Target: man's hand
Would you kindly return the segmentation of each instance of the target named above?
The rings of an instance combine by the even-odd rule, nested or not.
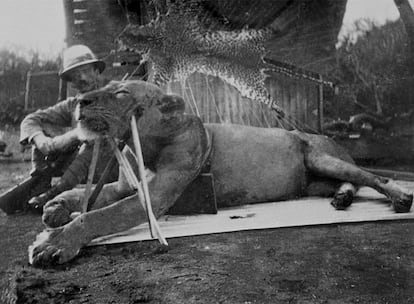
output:
[[[42,152],[42,154],[47,155],[54,151],[55,151],[55,149],[53,139],[47,136],[42,133],[40,133],[35,136],[32,140],[36,147],[36,148]]]
[[[52,152],[59,151],[64,151],[78,141],[78,136],[76,130],[72,130],[64,134],[52,138],[47,136],[42,133],[35,135],[32,140],[35,145],[44,155],[48,155]]]
[[[62,135],[57,136],[53,138],[53,145],[54,149],[60,151],[64,151],[78,141],[78,134],[76,129],[69,131]]]

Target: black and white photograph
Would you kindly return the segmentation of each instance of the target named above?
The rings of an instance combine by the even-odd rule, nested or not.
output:
[[[414,73],[414,0],[0,0],[0,304],[133,304],[140,303],[189,304],[196,303],[249,304],[414,304]]]

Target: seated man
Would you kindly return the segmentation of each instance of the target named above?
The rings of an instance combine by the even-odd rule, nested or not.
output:
[[[92,145],[80,142],[74,129],[75,123],[75,110],[78,103],[77,95],[62,101],[46,109],[39,110],[28,115],[21,123],[20,144],[25,145],[32,145],[32,177],[40,173],[50,164],[51,160],[55,160],[51,174],[42,178],[32,191],[33,196],[29,202],[29,205],[40,210],[46,202],[65,190],[71,189],[76,185],[85,181],[92,156]],[[101,74],[105,67],[105,63],[97,58],[89,48],[83,45],[74,45],[65,51],[63,57],[63,68],[59,76],[64,80],[70,82],[79,93],[83,93],[94,90],[104,85],[105,81]],[[99,176],[110,157],[104,147],[101,151],[95,178]],[[51,188],[51,176],[61,176],[60,180]],[[24,206],[27,202],[15,202],[17,209]],[[117,178],[117,167],[112,174],[112,180]]]

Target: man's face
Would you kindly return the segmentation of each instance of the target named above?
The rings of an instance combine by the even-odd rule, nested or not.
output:
[[[72,70],[68,76],[71,78],[72,87],[79,91],[80,93],[84,93],[96,89],[98,86],[99,72],[93,64],[88,64],[76,68]]]

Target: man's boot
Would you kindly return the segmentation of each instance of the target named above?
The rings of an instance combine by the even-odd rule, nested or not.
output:
[[[62,180],[45,192],[37,196],[31,198],[28,202],[29,207],[40,212],[44,211],[43,210],[43,207],[47,202],[63,192],[71,189],[74,187],[73,183],[65,181],[66,180]]]
[[[27,209],[27,204],[29,199],[42,193],[49,190],[51,187],[51,176],[33,175],[32,176],[23,181],[0,195],[0,209],[7,214],[12,214]]]

